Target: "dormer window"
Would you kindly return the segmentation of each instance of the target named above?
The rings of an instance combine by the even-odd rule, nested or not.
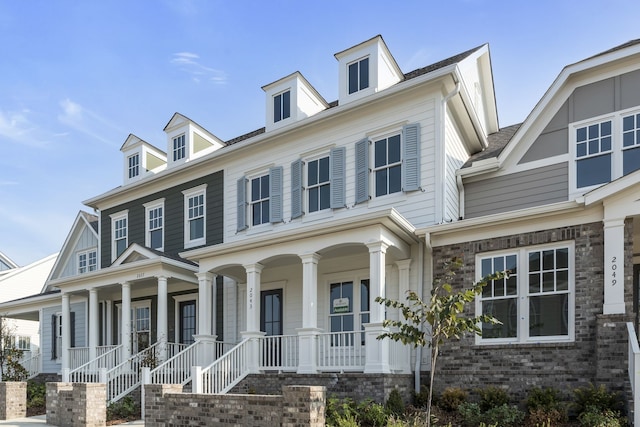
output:
[[[132,156],[129,156],[128,160],[129,166],[129,179],[134,178],[139,175],[140,175],[140,154],[137,153]]]
[[[288,90],[275,96],[274,97],[274,123],[286,119],[290,117],[290,91]]]
[[[367,88],[369,87],[369,58],[367,57],[352,63],[348,65],[348,93],[351,94]]]
[[[173,161],[177,161],[182,159],[186,157],[186,146],[185,135],[183,134],[174,138],[173,139]]]

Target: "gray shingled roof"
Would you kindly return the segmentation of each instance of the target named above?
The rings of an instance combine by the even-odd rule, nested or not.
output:
[[[471,156],[462,167],[463,168],[470,167],[474,161],[477,161],[497,157],[502,151],[523,123],[521,123],[502,128],[497,132],[488,135],[488,147],[484,150]]]
[[[423,75],[459,62],[478,50],[485,45],[481,45],[474,48],[448,58],[435,63],[412,71],[404,74],[404,81],[410,80],[419,76]],[[264,127],[224,142],[228,146],[243,141],[264,133],[265,129]],[[329,109],[339,106],[338,100],[329,103]]]

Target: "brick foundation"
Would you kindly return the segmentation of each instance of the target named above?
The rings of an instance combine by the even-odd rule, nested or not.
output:
[[[94,427],[106,425],[106,385],[102,383],[47,383],[46,388],[46,405],[47,413],[46,420],[47,424],[58,426],[90,426]]]
[[[294,386],[284,386],[281,395],[240,395],[236,394],[210,395],[182,393],[180,385],[145,385],[145,425],[149,427],[211,425],[224,425],[261,426],[270,425],[323,427],[325,423],[325,409],[326,391],[324,387]]]
[[[26,416],[26,382],[0,382],[0,420],[9,420],[17,418],[22,418]]]

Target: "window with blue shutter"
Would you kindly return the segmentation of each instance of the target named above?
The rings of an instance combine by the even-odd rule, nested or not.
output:
[[[405,125],[403,129],[403,163],[402,174],[403,172],[402,187],[403,191],[414,191],[420,189],[420,127],[419,123],[413,124]]]
[[[303,188],[302,183],[303,163],[301,159],[298,159],[291,164],[291,219],[300,218],[303,214]]]
[[[270,211],[270,222],[273,223],[282,222],[283,218],[283,166],[274,167],[269,170],[270,183],[270,192],[271,190],[270,199],[271,204]]]
[[[330,207],[333,209],[345,208],[346,204],[346,147],[331,148],[330,155],[330,167],[331,171],[330,176],[330,195],[331,193]]]
[[[246,214],[246,179],[244,176],[237,181],[237,232],[247,229]]]
[[[355,143],[355,157],[356,189],[355,202],[356,204],[365,202],[369,200],[369,143],[368,139],[364,139]]]

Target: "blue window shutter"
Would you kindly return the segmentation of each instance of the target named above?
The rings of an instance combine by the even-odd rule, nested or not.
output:
[[[369,200],[369,143],[368,139],[364,139],[355,143],[355,162],[356,184],[356,193],[355,202],[356,204],[365,202]]]
[[[246,178],[243,176],[242,178],[238,179],[237,184],[237,232],[247,229],[246,216]]]
[[[300,218],[303,214],[303,188],[302,184],[303,164],[302,160],[298,159],[291,164],[291,219]]]
[[[51,330],[52,328],[51,335],[51,360],[55,360],[57,355],[57,317],[54,313],[51,317]]]
[[[414,191],[420,189],[420,129],[419,122],[415,124],[411,124],[403,126],[403,154],[402,183],[403,191]]]
[[[274,167],[269,170],[270,188],[270,222],[273,223],[282,222],[283,218],[283,166]]]
[[[346,205],[346,154],[346,147],[331,148],[330,155],[330,192],[330,207],[333,209],[344,208]]]
[[[76,339],[76,330],[75,325],[76,327],[75,316],[75,312],[70,312],[70,320],[69,324],[70,338],[70,347],[73,347],[72,348],[76,346],[75,337]]]

